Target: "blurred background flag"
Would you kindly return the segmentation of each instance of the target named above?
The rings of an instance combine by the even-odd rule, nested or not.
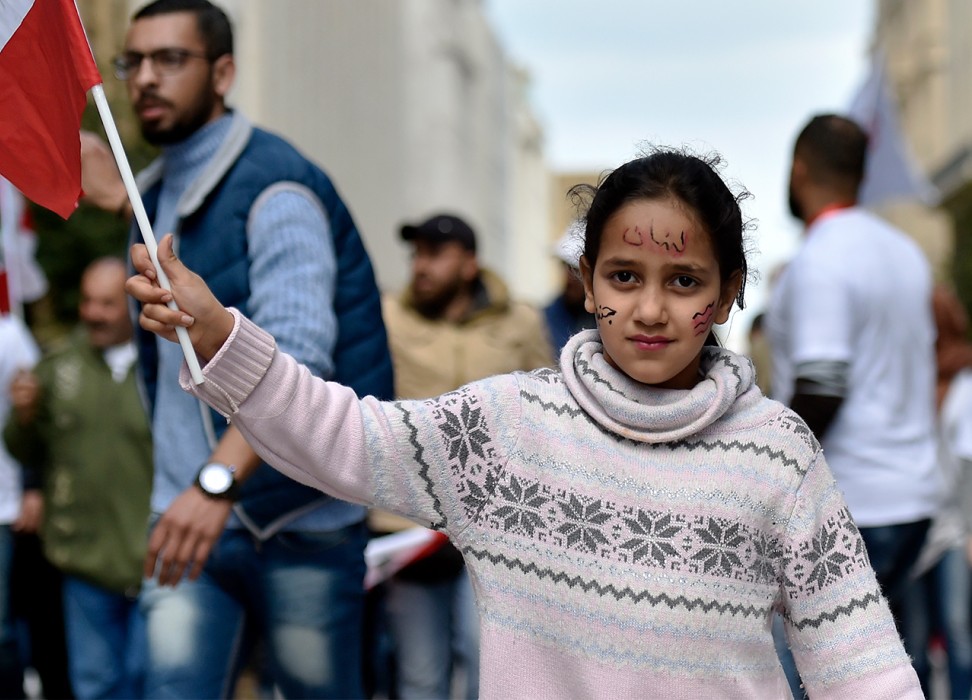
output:
[[[66,219],[74,211],[81,193],[81,173],[79,128],[89,89],[102,81],[84,32],[74,0],[1,0],[0,5],[0,153],[0,174],[9,179],[26,197]]]
[[[37,301],[48,291],[47,279],[36,260],[37,239],[32,223],[30,211],[23,196],[8,180],[0,177],[0,316],[12,313],[21,317],[23,304]]]
[[[874,206],[894,200],[915,200],[930,206],[937,204],[939,197],[938,191],[918,168],[900,127],[897,104],[891,91],[886,72],[886,62],[883,52],[875,50],[869,75],[853,99],[848,113],[869,135],[869,148],[864,181],[862,185],[859,200],[863,206]]]

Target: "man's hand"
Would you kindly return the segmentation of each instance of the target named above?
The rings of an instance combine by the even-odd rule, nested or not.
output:
[[[144,569],[145,576],[150,578],[157,574],[159,584],[175,586],[188,568],[190,580],[198,578],[216,542],[222,534],[232,507],[231,501],[214,499],[204,494],[195,486],[191,486],[177,497],[155,525],[149,540]]]
[[[27,425],[34,420],[41,390],[38,378],[30,371],[26,369],[20,369],[14,376],[9,389],[11,405],[17,421],[21,425]]]
[[[130,218],[131,212],[126,190],[109,145],[93,132],[81,130],[80,134],[81,148],[83,201],[126,218]]]
[[[14,532],[30,534],[38,532],[43,515],[44,506],[42,492],[38,489],[29,489],[24,491],[21,502],[20,512],[16,520],[12,523],[11,527]]]
[[[208,361],[226,341],[234,326],[233,316],[220,304],[201,277],[184,266],[173,253],[173,236],[167,233],[158,244],[157,257],[170,283],[171,292],[159,286],[157,274],[145,244],[132,245],[131,258],[137,273],[126,282],[126,291],[143,305],[139,320],[142,328],[173,342],[178,342],[175,329],[178,325],[187,328],[194,348],[202,360]],[[173,298],[178,306],[178,310],[170,309],[167,304]]]

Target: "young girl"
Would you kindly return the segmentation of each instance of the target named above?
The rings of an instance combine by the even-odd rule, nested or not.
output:
[[[770,631],[772,612],[782,610],[802,678],[814,698],[922,697],[867,558],[861,539],[812,435],[795,414],[759,394],[750,362],[726,350],[705,345],[713,325],[727,321],[734,300],[742,300],[746,272],[742,218],[737,199],[708,162],[690,155],[662,150],[620,166],[597,188],[588,212],[582,269],[587,308],[597,316],[598,330],[581,332],[565,345],[558,369],[497,376],[427,401],[380,402],[318,379],[275,348],[273,338],[214,299],[202,281],[174,258],[168,236],[157,253],[174,291],[160,289],[144,246],[132,248],[138,275],[129,280],[129,292],[144,303],[141,325],[173,341],[175,325],[186,326],[205,367],[206,383],[190,389],[227,416],[265,459],[287,475],[338,497],[395,512],[448,534],[466,559],[476,590],[481,621],[481,692],[484,697],[789,697]],[[164,306],[173,296],[182,312]]]

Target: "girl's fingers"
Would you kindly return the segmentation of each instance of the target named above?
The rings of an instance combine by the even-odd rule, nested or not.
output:
[[[161,288],[156,281],[152,280],[141,274],[130,277],[126,282],[126,289],[127,293],[137,300],[143,303],[159,303],[164,304],[173,298],[170,291]]]
[[[131,260],[136,271],[150,279],[156,279],[156,274],[147,247],[143,244],[134,244],[131,249]]]
[[[166,327],[171,327],[180,326],[188,328],[193,324],[193,319],[179,309],[174,310],[160,304],[147,304],[142,307],[141,317],[155,324]]]

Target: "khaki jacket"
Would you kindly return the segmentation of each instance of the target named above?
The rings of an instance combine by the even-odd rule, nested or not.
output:
[[[410,303],[408,291],[398,296],[385,296],[382,306],[394,367],[396,399],[422,399],[440,395],[475,380],[502,373],[554,366],[553,353],[542,316],[536,309],[526,304],[512,301],[505,285],[499,278],[484,269],[480,276],[485,293],[482,303],[459,323],[429,319],[418,313]]]

